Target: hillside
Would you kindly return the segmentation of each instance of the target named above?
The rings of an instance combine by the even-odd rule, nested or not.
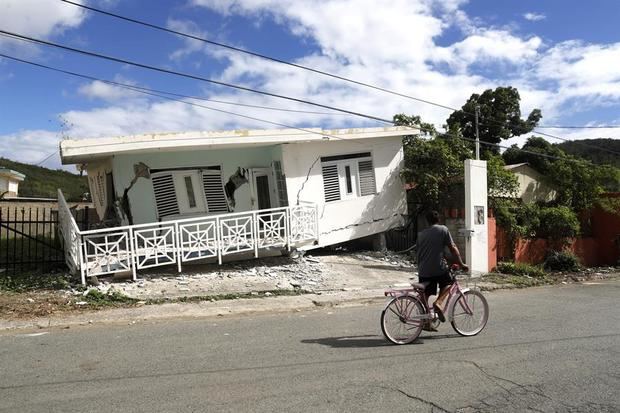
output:
[[[17,171],[26,175],[26,179],[19,184],[19,195],[26,197],[45,197],[56,198],[58,188],[62,189],[65,196],[68,201],[81,201],[82,195],[89,192],[88,182],[86,176],[81,177],[78,175],[62,170],[53,170],[46,168],[18,162],[0,157],[0,167],[8,168]]]
[[[609,164],[620,168],[620,156],[603,150],[598,150],[588,145],[599,147],[613,152],[620,153],[620,139],[602,139],[587,139],[575,141],[568,141],[556,145],[567,153],[587,159],[596,164]]]

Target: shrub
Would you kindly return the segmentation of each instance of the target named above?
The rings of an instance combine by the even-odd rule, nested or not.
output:
[[[543,269],[537,266],[529,264],[523,263],[504,262],[500,262],[497,266],[497,271],[503,274],[508,274],[522,276],[527,276],[537,278],[544,278],[546,274]]]
[[[551,251],[547,256],[544,263],[544,268],[551,271],[575,271],[580,269],[580,263],[578,257],[573,254],[573,253],[565,251]]]
[[[576,214],[570,209],[564,206],[560,206],[558,207],[550,207],[541,209],[539,217],[540,221],[539,232],[539,236],[555,241],[560,241],[575,237],[580,231],[579,221]]]

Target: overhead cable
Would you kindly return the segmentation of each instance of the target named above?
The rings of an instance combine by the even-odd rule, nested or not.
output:
[[[345,113],[356,116],[367,118],[371,118],[377,121],[390,124],[391,120],[384,119],[379,117],[370,117],[357,112],[331,106],[293,97],[278,94],[215,80],[199,76],[158,67],[111,56],[101,54],[60,44],[38,39],[8,31],[0,30],[0,34],[10,37],[53,47],[72,52],[115,62],[138,67],[154,71],[178,76],[226,87],[277,98],[305,104]]]
[[[82,4],[69,0],[59,0],[65,3],[100,14],[165,32],[213,45],[273,62],[290,66],[357,85],[377,90],[386,93],[431,105],[452,111],[456,111],[460,109],[395,91],[379,86],[338,75],[328,72],[259,53],[220,42],[213,41],[205,38],[165,27],[163,26],[100,9],[95,7]],[[558,140],[575,142],[580,145],[615,154],[620,156],[620,152],[618,152],[597,146],[564,138],[536,130],[544,127],[538,127],[531,132]],[[500,122],[491,119],[485,121],[497,124],[504,124]],[[473,116],[475,115],[469,112],[463,111],[463,113]]]

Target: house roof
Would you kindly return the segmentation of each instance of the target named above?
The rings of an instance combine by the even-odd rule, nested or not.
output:
[[[60,142],[60,150],[62,164],[83,163],[96,159],[123,153],[141,153],[185,150],[239,148],[257,146],[267,146],[279,144],[342,140],[354,140],[404,135],[412,129],[405,127],[385,127],[381,128],[361,128],[326,130],[315,128],[302,130],[294,129],[258,130],[209,131],[201,132],[161,133],[90,139],[67,139]]]
[[[26,177],[25,175],[17,171],[2,167],[0,167],[0,176],[4,176],[7,177],[12,178],[18,181],[23,181]]]
[[[507,165],[504,166],[505,169],[510,170],[515,169],[522,166],[529,166],[529,163],[525,162],[524,163],[520,163]]]

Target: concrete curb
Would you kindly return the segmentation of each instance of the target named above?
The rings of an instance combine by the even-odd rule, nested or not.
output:
[[[179,319],[235,316],[253,314],[276,313],[310,310],[319,308],[352,306],[380,302],[384,300],[383,290],[345,291],[294,296],[279,296],[264,298],[235,299],[215,302],[205,301],[190,303],[173,303],[123,308],[108,309],[72,315],[61,315],[49,317],[43,317],[26,320],[0,320],[0,331],[52,328],[65,328],[95,324],[134,324],[142,322]]]
[[[237,316],[254,314],[279,313],[310,310],[329,307],[342,307],[381,303],[386,301],[384,294],[386,288],[376,289],[363,289],[359,288],[345,291],[326,291],[321,293],[292,296],[280,296],[253,298],[235,299],[219,301],[204,301],[189,303],[173,303],[149,305],[134,307],[105,309],[79,314],[55,315],[51,317],[42,317],[26,320],[8,320],[0,319],[0,333],[13,330],[20,330],[54,328],[69,328],[73,326],[135,324],[143,322],[172,320],[177,319],[192,319]],[[477,285],[486,292],[514,289],[512,284],[494,284],[485,282]],[[610,280],[618,279],[616,273]],[[537,288],[546,286],[524,288]]]

